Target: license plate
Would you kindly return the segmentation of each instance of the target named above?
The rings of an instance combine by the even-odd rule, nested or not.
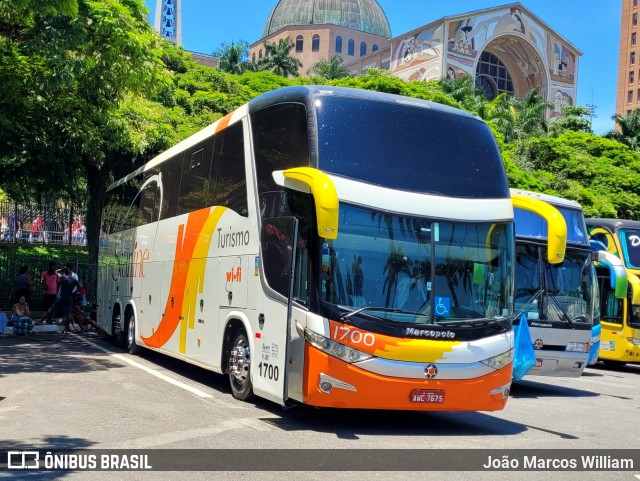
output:
[[[541,359],[536,359],[536,362],[535,367],[541,367],[543,363],[543,360]]]
[[[417,389],[413,389],[410,394],[410,401],[413,403],[443,403],[445,398],[445,392],[441,390],[433,390]]]

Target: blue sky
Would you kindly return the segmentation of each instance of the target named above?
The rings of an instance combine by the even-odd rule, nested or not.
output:
[[[519,2],[539,17],[584,53],[579,61],[578,92],[577,105],[595,104],[597,118],[593,118],[594,130],[600,134],[613,128],[612,116],[615,108],[621,5],[621,0],[526,0]],[[278,0],[183,0],[183,45],[185,49],[210,54],[224,42],[243,40],[252,43],[260,38],[268,16]],[[445,16],[508,4],[514,2],[494,0],[377,0],[388,16],[393,36],[397,36]],[[150,19],[152,23],[156,0],[144,0],[151,11]]]

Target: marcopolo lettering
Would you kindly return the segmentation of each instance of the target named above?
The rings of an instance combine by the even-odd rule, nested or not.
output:
[[[217,248],[227,248],[240,247],[247,246],[250,241],[250,234],[248,230],[242,231],[231,232],[223,233],[221,228],[217,228],[218,235],[218,239]]]
[[[437,339],[451,339],[455,338],[455,333],[451,331],[429,330],[425,329],[407,328],[405,332],[406,336],[419,337],[423,337]]]

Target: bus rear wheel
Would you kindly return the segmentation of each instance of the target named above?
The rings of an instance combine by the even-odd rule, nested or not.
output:
[[[117,347],[124,348],[125,346],[125,334],[123,326],[122,327],[121,317],[117,315],[112,321],[112,334],[113,342]]]
[[[253,394],[252,385],[250,377],[250,346],[246,334],[242,331],[235,334],[228,358],[228,364],[229,378],[232,394],[236,399],[244,401],[249,400]]]
[[[135,316],[131,314],[127,322],[126,346],[126,350],[131,354],[134,355],[139,353],[141,348],[137,344],[135,339],[136,335],[135,330]]]

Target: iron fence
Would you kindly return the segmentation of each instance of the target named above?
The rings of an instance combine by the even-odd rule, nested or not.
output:
[[[72,207],[62,207],[30,203],[16,203],[9,201],[0,201],[0,242],[17,243],[33,243],[59,245],[86,245],[86,230],[85,226],[86,212]]]
[[[16,252],[0,258],[0,311],[10,311],[16,301],[14,288],[16,276],[23,265],[27,266],[34,288],[29,301],[29,305],[32,311],[40,311],[44,309],[43,296],[43,286],[41,279],[42,273],[47,270],[50,261],[56,262],[59,268],[70,262],[64,259],[48,259],[23,256]],[[74,270],[78,275],[80,281],[84,283],[87,290],[88,301],[95,302],[95,294],[94,290],[97,283],[97,265],[73,261]]]

